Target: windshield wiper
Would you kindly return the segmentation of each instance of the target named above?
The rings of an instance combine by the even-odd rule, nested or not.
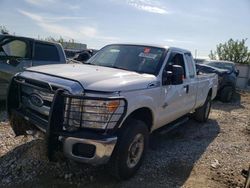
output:
[[[82,63],[85,64],[95,66],[101,66],[103,65],[99,65],[91,63]]]
[[[133,71],[125,68],[124,68],[116,66],[110,66],[111,68],[115,68],[123,70],[131,71]]]

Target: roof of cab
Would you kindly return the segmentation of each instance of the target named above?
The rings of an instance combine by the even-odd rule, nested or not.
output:
[[[44,43],[50,44],[54,43],[52,44],[59,44],[57,42],[49,41],[41,40],[33,38],[21,36],[12,35],[8,34],[0,34],[0,40],[5,37],[10,37],[22,39],[27,40],[32,40]]]
[[[115,43],[113,44],[108,44],[111,45],[131,45],[146,46],[159,48],[163,48],[167,50],[174,50],[179,51],[185,53],[192,53],[188,50],[184,49],[175,47],[171,47],[166,45],[156,44],[140,43]]]

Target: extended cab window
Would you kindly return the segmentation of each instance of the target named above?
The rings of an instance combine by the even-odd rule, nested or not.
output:
[[[187,64],[189,76],[190,78],[194,78],[196,73],[195,74],[194,62],[191,54],[189,53],[185,53],[185,56]]]
[[[42,43],[36,42],[35,45],[35,47],[34,60],[41,61],[60,61],[59,55],[56,46]]]

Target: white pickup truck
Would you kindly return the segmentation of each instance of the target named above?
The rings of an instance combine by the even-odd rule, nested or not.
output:
[[[218,81],[217,74],[197,75],[195,65],[190,51],[176,48],[151,45],[127,44],[114,44],[105,46],[85,64],[73,64],[41,66],[30,68],[14,77],[9,88],[7,106],[11,124],[16,135],[26,134],[34,125],[46,133],[48,156],[53,159],[55,151],[62,150],[67,157],[73,160],[94,165],[105,164],[112,169],[112,174],[121,179],[126,179],[130,177],[139,169],[147,147],[149,136],[151,132],[163,126],[172,126],[185,116],[190,116],[201,122],[205,122],[208,118],[212,100],[216,96]]]

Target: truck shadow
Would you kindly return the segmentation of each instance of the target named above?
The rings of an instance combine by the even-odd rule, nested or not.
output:
[[[177,128],[166,134],[161,134],[161,132],[155,132],[151,137],[151,143],[150,147],[152,158],[149,162],[154,163],[154,161],[158,161],[156,162],[154,171],[158,178],[158,182],[168,187],[181,187],[189,177],[194,165],[200,158],[207,148],[213,141],[216,138],[220,131],[220,128],[216,120],[210,120],[204,124],[200,123],[193,120],[190,120]],[[151,184],[153,188],[153,184],[157,182],[152,182]],[[157,155],[153,154],[156,150]]]
[[[19,187],[74,187],[78,186],[91,187],[95,188],[96,187],[179,187],[183,185],[189,176],[195,164],[206,150],[210,143],[216,138],[220,131],[217,121],[210,119],[207,123],[203,124],[190,120],[168,133],[164,133],[157,131],[151,135],[149,148],[144,162],[137,174],[129,180],[125,181],[117,181],[107,173],[107,171],[104,166],[95,167],[87,165],[75,163],[70,161],[55,163],[49,162],[43,157],[45,153],[43,150],[45,143],[40,140],[34,140],[17,147],[0,158],[0,165],[2,172],[0,176],[1,179],[8,179],[9,174],[17,173],[19,179],[25,178],[29,173],[30,170],[33,173],[32,178],[21,183],[18,183]],[[21,171],[20,169],[16,172],[9,167],[21,164]],[[65,179],[65,174],[70,174],[73,176],[69,179]],[[25,160],[31,161],[25,165]],[[8,161],[12,161],[9,166],[8,165]],[[33,156],[31,160],[29,158]]]

